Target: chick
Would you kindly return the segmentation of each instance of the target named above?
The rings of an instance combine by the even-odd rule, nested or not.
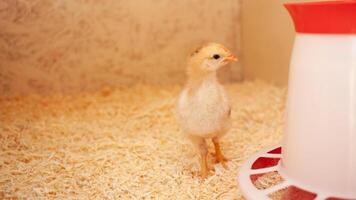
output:
[[[201,160],[201,175],[203,178],[207,177],[209,170],[207,160],[208,151],[207,146],[206,139],[212,139],[215,148],[216,162],[224,164],[227,160],[221,151],[219,141],[222,136],[224,136],[231,126],[231,110],[226,93],[222,85],[218,82],[216,73],[218,69],[232,61],[237,61],[236,57],[232,55],[230,51],[220,44],[210,43],[195,51],[189,58],[187,68],[187,72],[188,80],[185,87],[178,98],[176,110],[183,133],[190,139],[200,154]]]

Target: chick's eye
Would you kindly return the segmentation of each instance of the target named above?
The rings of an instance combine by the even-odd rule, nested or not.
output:
[[[215,59],[219,59],[220,57],[220,55],[218,54],[214,54],[213,57]]]

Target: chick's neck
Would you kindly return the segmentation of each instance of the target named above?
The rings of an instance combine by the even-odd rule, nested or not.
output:
[[[198,73],[188,73],[188,77],[187,86],[192,89],[195,89],[202,85],[204,83],[210,82],[208,83],[213,84],[219,84],[217,78],[216,71],[210,71],[212,72]]]

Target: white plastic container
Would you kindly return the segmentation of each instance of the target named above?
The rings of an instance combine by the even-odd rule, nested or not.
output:
[[[282,155],[268,153],[269,150],[264,151],[249,160],[241,169],[239,175],[239,184],[247,199],[268,199],[268,195],[280,189],[287,188],[284,199],[356,199],[356,0],[342,1],[298,3],[285,4],[293,19],[297,33],[291,59],[286,118],[285,136],[282,145]],[[284,181],[265,190],[258,190],[252,182],[251,176],[272,171],[277,172],[283,177]],[[266,161],[266,167],[256,169],[252,167],[262,157],[270,159],[282,157],[279,162],[272,165]]]
[[[283,173],[291,179],[300,182],[316,191],[323,190],[337,196],[356,197],[356,36],[297,34],[290,69],[290,81],[288,95],[285,137],[283,142],[282,169]]]

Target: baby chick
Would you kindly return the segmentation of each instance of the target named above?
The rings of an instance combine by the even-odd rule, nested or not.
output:
[[[218,69],[232,61],[237,61],[236,57],[232,55],[230,51],[220,44],[210,43],[198,49],[191,55],[188,61],[187,71],[188,79],[187,83],[180,95],[177,102],[177,115],[183,132],[192,142],[199,151],[201,158],[201,175],[203,178],[207,177],[209,169],[207,163],[207,156],[208,152],[206,139],[212,139],[215,148],[216,162],[224,164],[227,160],[222,153],[220,148],[219,139],[226,134],[231,125],[230,115],[231,110],[226,93],[222,85],[218,82],[216,73]]]

